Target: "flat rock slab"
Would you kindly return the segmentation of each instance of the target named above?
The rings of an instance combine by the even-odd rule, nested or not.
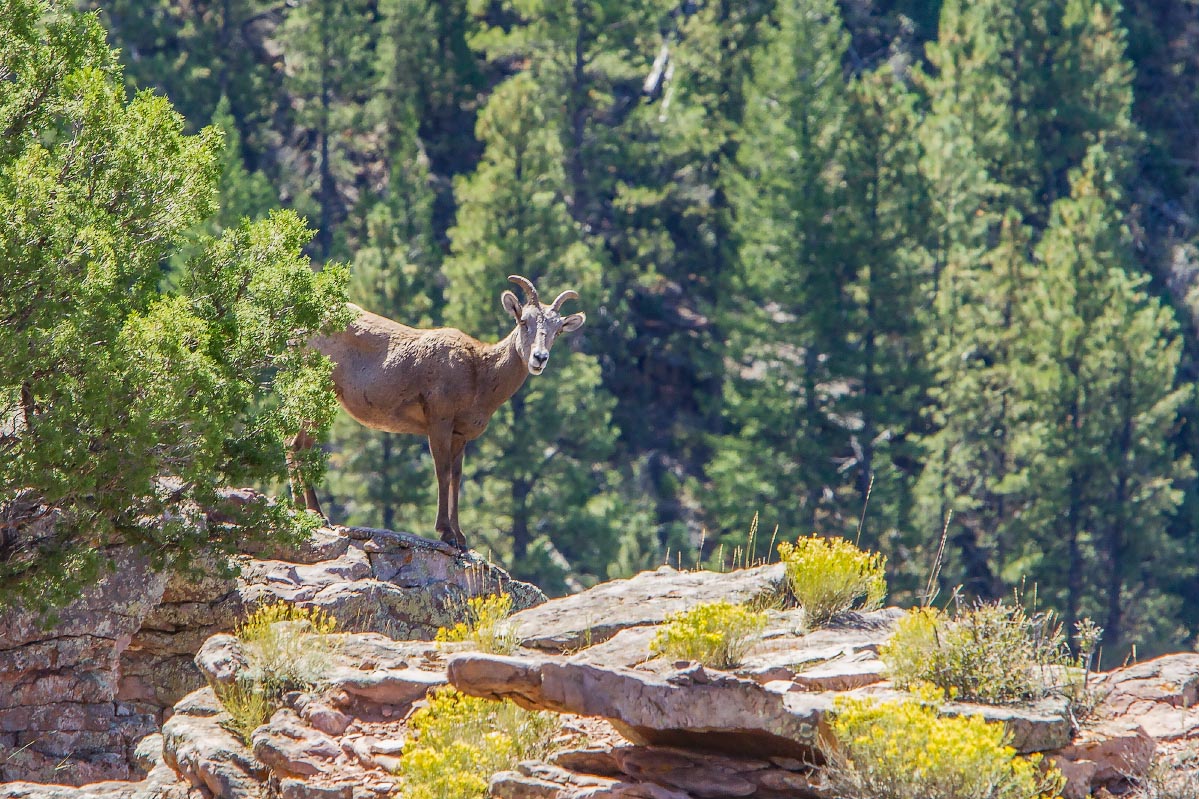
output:
[[[877,653],[893,632],[895,622],[904,612],[893,608],[863,614],[847,613],[828,627],[809,632],[803,630],[803,611],[772,611],[762,638],[751,647],[743,664],[731,671],[762,683],[778,680],[789,680],[809,691],[837,691],[850,690],[882,681],[885,677],[885,667]],[[586,648],[570,656],[570,661],[610,667],[633,667],[642,665],[655,658],[651,645],[660,625],[625,628],[603,642]],[[646,666],[660,672],[654,663]]]
[[[525,646],[556,652],[579,650],[607,640],[623,629],[659,624],[669,615],[703,603],[723,600],[734,603],[744,603],[760,598],[781,595],[785,589],[784,564],[776,564],[724,573],[701,571],[678,571],[667,566],[626,579],[607,582],[583,592],[551,601],[512,616],[517,635]]]
[[[1107,694],[1094,712],[1100,719],[1121,720],[1140,725],[1150,737],[1161,742],[1199,740],[1199,653],[1179,653],[1165,656],[1109,672],[1097,681],[1096,689]]]
[[[841,681],[829,679],[828,690],[843,690],[878,681],[882,676],[882,665],[877,656],[879,650],[890,638],[897,622],[905,613],[900,608],[888,608],[865,613],[849,612],[842,614],[827,625],[815,630],[805,630],[803,610],[773,612],[762,638],[749,652],[738,672],[762,681],[795,679],[798,675],[809,675],[808,686],[822,689],[821,680],[835,675],[843,663],[855,663],[848,669],[854,674]],[[869,668],[862,668],[864,662],[870,662]]]
[[[344,691],[352,704],[358,704],[357,715],[377,715],[389,708],[388,716],[403,714],[415,701],[423,698],[429,690],[446,683],[444,664],[434,646],[421,643],[398,643],[376,633],[343,635],[337,647],[335,664],[324,679],[331,692]],[[365,708],[363,704],[379,706],[376,710]]]
[[[523,707],[604,718],[634,743],[698,748],[735,754],[776,755],[800,758],[815,758],[818,730],[823,715],[832,705],[831,694],[790,691],[744,679],[718,672],[710,673],[697,665],[667,676],[621,668],[611,668],[550,657],[512,657],[466,653],[449,659],[449,682],[465,693],[491,699],[509,698]]]

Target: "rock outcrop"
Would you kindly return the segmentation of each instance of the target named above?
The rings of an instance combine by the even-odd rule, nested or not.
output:
[[[10,610],[0,621],[0,781],[33,780],[78,785],[105,780],[127,780],[144,775],[134,756],[137,741],[159,729],[174,704],[206,683],[193,658],[211,635],[231,630],[248,611],[279,599],[329,612],[343,629],[374,630],[402,639],[431,640],[438,628],[458,621],[466,597],[499,592],[512,594],[515,608],[527,608],[546,599],[536,587],[517,581],[478,557],[414,535],[367,528],[324,528],[296,548],[262,553],[262,557],[241,559],[239,576],[222,577],[217,563],[193,576],[159,574],[124,548],[112,548],[113,572],[59,613],[60,622],[44,630],[34,615]]]
[[[147,562],[118,547],[108,552],[121,579],[109,579],[89,589],[61,613],[57,624],[44,628],[36,615],[13,610],[0,614],[0,754],[0,781],[39,780],[78,784],[133,777],[141,773],[132,763],[136,742],[157,730],[156,717],[118,699],[119,659],[146,616],[162,597],[167,577],[151,570]]]
[[[563,746],[545,761],[525,761],[491,777],[490,794],[501,799],[717,799],[728,797],[831,799],[821,772],[821,741],[828,732],[827,714],[839,693],[889,699],[903,695],[890,686],[877,654],[901,613],[893,609],[842,616],[823,630],[807,631],[799,611],[771,610],[766,631],[734,673],[654,656],[649,643],[666,616],[702,600],[782,597],[781,568],[769,567],[728,574],[660,570],[523,610],[511,619],[523,647],[503,657],[420,640],[453,621],[456,599],[501,587],[515,591],[518,605],[539,599],[535,593],[476,563],[456,561],[434,542],[414,542],[397,534],[361,530],[331,535],[300,560],[259,559],[248,564],[240,581],[198,589],[166,586],[161,595],[177,600],[139,611],[156,622],[155,634],[194,635],[185,625],[170,633],[171,619],[211,620],[186,603],[249,607],[279,598],[327,610],[352,630],[322,637],[328,661],[317,689],[287,693],[267,721],[242,740],[230,732],[230,717],[216,695],[248,675],[252,660],[237,637],[217,631],[199,644],[193,667],[200,681],[172,707],[160,736],[150,736],[125,757],[149,775],[139,782],[104,782],[81,789],[20,783],[0,785],[0,799],[269,799],[390,799],[402,787],[399,774],[411,734],[407,720],[431,690],[448,683],[465,693],[561,714]],[[1164,750],[1183,752],[1199,749],[1199,654],[1169,656],[1095,677],[1091,690],[1097,706],[1079,727],[1063,697],[1007,708],[946,702],[944,713],[980,715],[1005,724],[1018,751],[1045,753],[1069,779],[1064,796],[1073,799],[1122,790]],[[146,623],[99,624],[117,653],[121,636],[150,641]],[[36,684],[32,659],[9,658],[24,665],[22,686]],[[106,684],[112,690],[120,662],[110,653]],[[111,599],[101,592],[90,599],[93,610]],[[381,603],[363,623],[368,602]]]

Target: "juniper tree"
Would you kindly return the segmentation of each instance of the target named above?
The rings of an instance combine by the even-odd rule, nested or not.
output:
[[[129,543],[158,565],[185,564],[200,550],[223,547],[296,526],[282,504],[250,503],[236,524],[204,523],[199,511],[220,507],[222,489],[283,475],[283,441],[303,423],[327,428],[333,409],[327,362],[288,343],[339,320],[346,272],[336,266],[315,275],[300,252],[310,234],[294,214],[282,213],[236,227],[202,247],[180,278],[181,293],[159,292],[160,264],[190,229],[215,211],[221,134],[212,127],[190,137],[168,101],[147,91],[127,100],[120,68],[94,15],[76,15],[66,3],[11,0],[0,17],[0,63],[10,78],[0,83],[0,207],[5,223],[0,228],[0,399],[3,403],[0,469],[0,507],[5,521],[0,541],[0,602],[45,609],[66,599],[101,571],[110,544]],[[322,465],[316,456],[304,466],[316,478]],[[56,520],[49,528],[37,522],[48,515]]]

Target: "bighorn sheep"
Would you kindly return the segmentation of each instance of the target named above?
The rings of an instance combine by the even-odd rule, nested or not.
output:
[[[350,305],[356,317],[342,333],[315,337],[308,343],[334,361],[333,380],[337,397],[348,413],[363,425],[384,431],[424,435],[428,438],[438,484],[438,508],[435,528],[443,541],[464,550],[467,545],[458,521],[458,499],[465,444],[483,434],[493,413],[521,387],[528,375],[540,375],[545,369],[553,343],[560,333],[574,331],[585,323],[585,313],[559,315],[562,304],[579,296],[574,290],[563,291],[550,305],[542,304],[532,281],[516,274],[507,278],[522,287],[526,300],[523,305],[511,291],[503,291],[500,304],[514,317],[515,329],[499,343],[486,344],[453,328],[414,329]],[[319,502],[311,487],[292,477],[298,503],[301,497],[306,508],[320,512]],[[314,445],[312,436],[302,431],[293,441],[293,450]]]

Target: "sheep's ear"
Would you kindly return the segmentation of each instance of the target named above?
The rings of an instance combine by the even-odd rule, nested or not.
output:
[[[581,327],[584,323],[586,319],[585,313],[579,312],[568,316],[563,319],[562,332],[571,332]]]
[[[510,291],[504,291],[501,296],[501,302],[504,308],[514,317],[517,322],[520,322],[522,318],[522,305],[514,293]]]

